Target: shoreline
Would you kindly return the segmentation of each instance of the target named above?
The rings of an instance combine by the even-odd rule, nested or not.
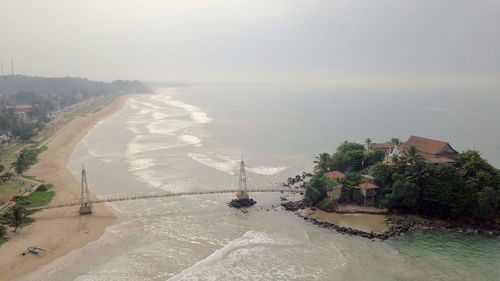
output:
[[[356,236],[373,240],[383,241],[392,238],[396,238],[407,232],[415,230],[440,230],[453,232],[488,236],[493,237],[500,237],[500,230],[491,229],[479,226],[462,224],[458,222],[452,222],[435,219],[430,219],[417,216],[386,214],[377,214],[386,216],[386,223],[389,228],[387,231],[380,232],[366,231],[333,223],[320,219],[314,218],[314,209],[309,213],[303,213],[311,207],[305,205],[301,201],[287,201],[280,204],[285,210],[293,212],[296,216],[314,225],[335,231],[338,233]],[[373,214],[369,212],[332,212],[340,215],[351,214]]]
[[[93,214],[89,216],[79,216],[78,207],[70,207],[44,210],[36,213],[32,216],[37,221],[32,224],[21,229],[18,234],[13,235],[7,243],[3,244],[0,250],[0,280],[11,280],[28,274],[60,257],[64,256],[76,249],[81,248],[89,243],[98,239],[104,234],[106,228],[115,224],[117,217],[105,204],[95,204],[93,208]],[[63,127],[47,144],[48,150],[39,155],[39,161],[26,173],[46,182],[54,184],[55,195],[52,202],[73,201],[80,199],[80,183],[66,166],[76,146],[98,122],[117,112],[124,106],[127,96],[121,96],[109,104],[103,106],[101,110],[76,117]],[[29,246],[36,246],[46,249],[39,256],[31,255],[21,255]],[[95,198],[93,192],[91,196]]]

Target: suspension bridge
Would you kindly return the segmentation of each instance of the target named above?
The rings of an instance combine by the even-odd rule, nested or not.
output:
[[[130,194],[114,196],[106,196],[95,199],[91,199],[89,192],[85,168],[82,166],[81,193],[81,199],[78,201],[65,202],[43,206],[30,208],[27,210],[35,210],[59,208],[74,206],[80,206],[79,211],[81,215],[90,214],[92,213],[92,205],[99,203],[123,201],[159,198],[182,196],[213,194],[218,194],[235,193],[238,200],[239,199],[249,199],[248,193],[287,192],[299,192],[299,190],[291,188],[275,188],[247,189],[247,179],[244,159],[242,159],[240,165],[239,184],[237,189],[210,190],[198,191],[169,192],[165,192],[145,194]]]

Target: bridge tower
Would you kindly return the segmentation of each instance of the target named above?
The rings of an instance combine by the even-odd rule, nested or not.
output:
[[[249,198],[247,191],[247,180],[245,167],[245,163],[242,156],[240,167],[239,181],[238,190],[236,196],[238,199],[242,200],[242,199],[246,200],[250,199]]]
[[[91,214],[92,212],[92,208],[91,201],[89,193],[87,180],[86,175],[86,171],[82,163],[82,170],[81,191],[81,196],[79,213],[82,215]]]

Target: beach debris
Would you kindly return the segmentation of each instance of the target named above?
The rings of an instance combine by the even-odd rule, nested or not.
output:
[[[41,251],[45,251],[45,249],[39,247],[33,246],[32,247],[28,247],[27,249],[28,253],[34,254],[35,255],[39,255]]]

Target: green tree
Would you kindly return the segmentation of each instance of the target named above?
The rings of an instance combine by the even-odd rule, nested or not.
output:
[[[388,165],[384,163],[377,163],[373,166],[372,175],[374,178],[375,183],[379,186],[384,186],[392,183],[391,179],[392,175],[394,172],[391,166]]]
[[[34,220],[28,217],[30,213],[22,206],[16,205],[10,207],[6,210],[4,214],[1,215],[0,220],[1,223],[9,226],[14,227],[13,233],[14,232],[16,232],[18,228],[24,226],[22,225],[30,222]]]
[[[352,200],[358,204],[360,204],[360,205],[364,203],[364,198],[360,189],[356,188],[352,188]]]
[[[315,169],[315,171],[327,172],[329,170],[329,166],[331,163],[331,158],[330,154],[326,153],[322,153],[317,156],[316,157],[313,163],[317,164],[316,165],[314,169]]]
[[[433,166],[430,177],[422,187],[418,208],[420,212],[428,215],[446,218],[455,218],[463,215],[467,207],[462,197],[466,194],[465,183],[459,174],[457,169],[453,165],[446,163],[440,163],[440,164]]]
[[[7,230],[5,226],[1,225],[0,226],[0,239],[2,238],[7,234]]]
[[[387,207],[391,209],[400,209],[413,210],[417,203],[418,202],[420,190],[418,186],[411,182],[403,181],[397,180],[399,181],[395,181],[392,187],[392,192],[389,198],[389,201]]]
[[[363,167],[364,155],[364,151],[362,150],[349,150],[344,153],[345,161],[354,171],[359,171],[364,168]]]
[[[365,151],[365,149],[364,145],[357,143],[345,141],[341,145],[337,147],[337,152],[346,153],[344,152],[355,150],[360,150]]]
[[[376,163],[381,162],[383,161],[385,156],[385,152],[381,150],[375,150],[373,151],[369,151],[364,153],[364,163],[365,167],[368,166],[370,166]]]
[[[477,202],[473,210],[473,216],[478,219],[482,221],[487,221],[495,217],[500,211],[500,192],[490,187],[485,187],[482,191],[477,194]]]
[[[371,138],[366,138],[365,140],[366,148],[368,151],[371,143],[372,143],[372,139]]]
[[[392,137],[394,138],[391,138],[390,142],[393,144],[397,146],[400,146],[401,144],[401,142],[399,138],[398,138]]]

